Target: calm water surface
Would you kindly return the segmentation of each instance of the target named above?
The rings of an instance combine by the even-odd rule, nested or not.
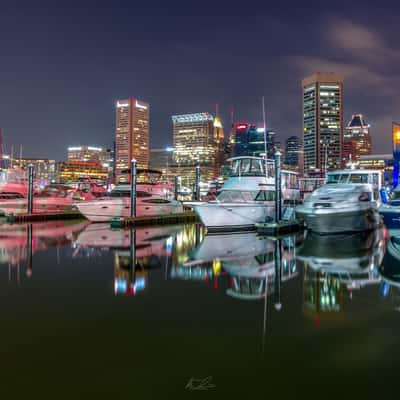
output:
[[[142,228],[135,230],[111,230],[108,225],[71,221],[0,226],[0,322],[1,386],[2,398],[99,398],[120,399],[184,398],[191,396],[230,398],[248,397],[315,398],[335,396],[370,397],[374,393],[396,393],[396,379],[400,365],[400,290],[400,240],[396,239],[396,233],[383,229],[370,234],[328,237],[305,235],[290,236],[276,241],[250,233],[230,235],[206,236],[201,226],[194,225]]]

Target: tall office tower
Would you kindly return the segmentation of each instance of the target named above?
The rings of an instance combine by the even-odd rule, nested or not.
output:
[[[213,124],[214,128],[214,138],[216,146],[215,170],[215,175],[216,177],[220,175],[222,166],[223,166],[226,160],[226,155],[225,140],[224,131],[221,119],[219,117],[215,117]]]
[[[115,159],[115,168],[116,182],[128,182],[130,165],[132,159],[136,159],[138,168],[148,169],[149,160],[149,104],[133,98],[128,98],[130,99],[117,101],[116,106]]]
[[[68,147],[68,161],[84,161],[103,162],[105,163],[109,161],[109,153],[108,155],[109,150],[99,147],[90,146],[84,145],[78,146]]]
[[[327,170],[333,170],[341,168],[342,150],[343,126],[342,110],[343,80],[341,76],[334,73],[320,73],[318,72],[306,78],[302,82],[303,94],[303,135],[304,157],[304,171],[305,175],[319,173],[323,173]]]
[[[181,165],[207,164],[214,165],[217,151],[217,145],[214,134],[214,117],[209,113],[197,113],[195,114],[189,114],[172,116],[173,126],[174,162]]]
[[[302,142],[300,137],[296,136],[291,136],[286,140],[285,149],[285,153],[284,164],[288,166],[298,167],[300,162],[302,158],[301,156],[302,150]]]
[[[271,131],[267,131],[264,139],[264,129],[261,125],[257,126],[257,124],[247,122],[235,123],[235,133],[232,145],[233,149],[232,155],[236,157],[239,156],[259,156],[265,153],[265,149],[267,149],[267,158],[274,158],[275,133]]]
[[[371,144],[370,125],[367,124],[362,114],[353,114],[352,117],[345,130],[343,142],[343,162],[344,164],[350,160],[350,154],[353,161],[358,161],[361,155],[371,155]]]

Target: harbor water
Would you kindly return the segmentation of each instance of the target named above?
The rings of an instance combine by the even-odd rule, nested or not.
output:
[[[0,226],[0,338],[2,398],[77,399],[81,398],[128,399],[185,398],[200,390],[204,396],[239,398],[253,396],[286,398],[372,395],[373,391],[395,393],[397,372],[400,366],[400,245],[394,233],[384,228],[368,233],[348,235],[322,236],[304,233],[284,237],[278,240],[249,233],[206,235],[203,227],[196,224],[129,229],[111,229],[108,224],[90,224],[86,221],[50,221]]]

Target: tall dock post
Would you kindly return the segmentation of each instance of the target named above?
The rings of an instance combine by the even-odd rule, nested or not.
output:
[[[27,209],[28,214],[32,214],[33,210],[33,186],[34,170],[34,166],[33,164],[29,164],[28,169],[28,202],[27,206],[28,210]]]
[[[178,200],[178,196],[180,191],[180,177],[176,175],[174,177],[174,199],[177,200]]]
[[[280,291],[281,291],[281,280],[282,258],[282,241],[281,239],[277,239],[276,241],[275,239],[275,262],[274,291],[274,304],[276,311],[280,311],[282,307]]]
[[[195,199],[196,201],[200,201],[200,179],[201,175],[200,166],[198,165],[196,166],[195,183]]]
[[[281,197],[282,199],[281,190],[281,154],[278,150],[276,153],[275,151],[275,222],[277,223],[281,221],[282,217],[282,210]]]
[[[137,162],[134,158],[131,161],[131,175],[130,179],[131,187],[131,194],[130,203],[131,209],[130,216],[133,218],[137,217],[136,216],[136,191],[137,171]]]

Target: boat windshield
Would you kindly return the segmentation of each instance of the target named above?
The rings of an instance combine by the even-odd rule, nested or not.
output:
[[[230,164],[228,168],[228,174],[230,177],[251,176],[265,176],[265,160],[261,158],[240,158],[231,160]],[[268,172],[268,176],[273,176],[273,161],[269,160],[267,162]]]
[[[226,203],[235,202],[243,203],[255,201],[254,200],[258,192],[254,191],[222,191],[217,197],[217,201]]]
[[[340,183],[347,183],[349,175],[350,174],[329,174],[327,179],[327,183],[330,184],[335,183],[333,184]]]
[[[373,174],[371,179],[370,174],[366,173],[348,173],[344,174],[329,174],[327,179],[327,183],[330,184],[335,183],[333,184],[340,183],[347,183],[366,184],[371,183],[372,180],[375,185],[379,184],[378,183],[378,174]]]

